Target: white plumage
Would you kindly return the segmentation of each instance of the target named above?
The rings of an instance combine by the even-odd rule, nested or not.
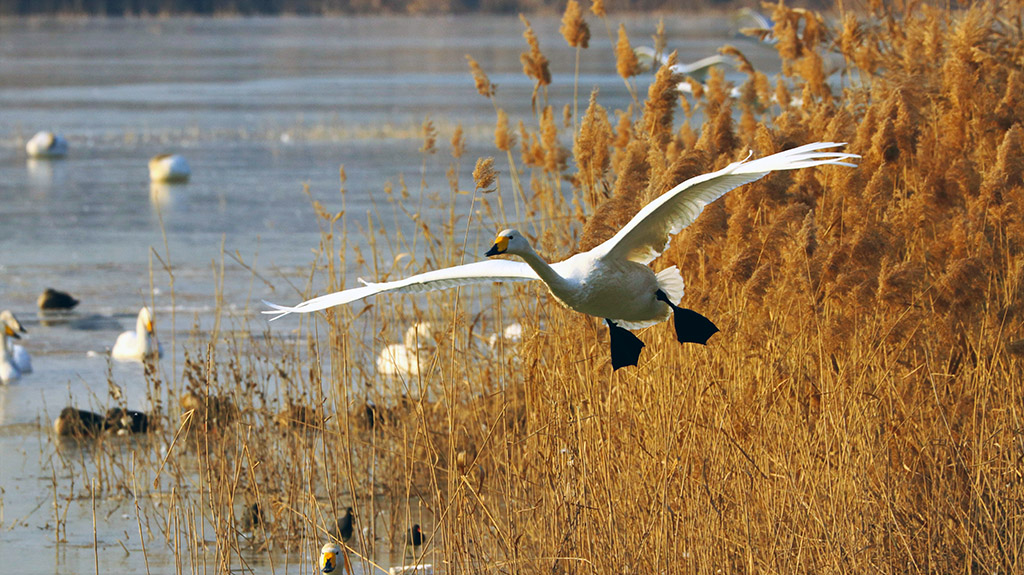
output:
[[[347,564],[347,559],[343,554],[341,547],[335,543],[326,543],[322,548],[318,566],[321,573],[332,573],[338,569],[338,563],[339,559],[344,559]]]
[[[33,136],[26,144],[26,151],[29,157],[36,158],[57,158],[65,156],[68,150],[68,144],[65,138],[50,131],[40,131]]]
[[[160,154],[150,159],[149,164],[149,172],[151,181],[155,182],[178,183],[188,182],[191,174],[190,166],[184,157],[176,154]]]
[[[116,359],[123,360],[141,361],[155,357],[162,357],[162,348],[157,340],[151,314],[148,308],[143,307],[137,316],[136,327],[134,331],[125,331],[119,335],[111,352],[111,356]]]
[[[678,63],[671,66],[671,70],[675,73],[691,77],[701,82],[705,81],[711,68],[730,63],[729,59],[720,54],[714,54],[690,63]],[[633,49],[642,71],[652,71],[669,63],[669,54],[663,53],[659,54],[652,48],[645,46],[640,46]]]
[[[4,310],[0,315],[0,383],[11,383],[19,380],[21,376],[32,371],[31,361],[28,353],[22,346],[14,344],[12,339],[20,339],[20,333],[28,333],[10,310]]]
[[[691,178],[669,190],[645,206],[612,238],[590,250],[550,265],[536,253],[523,235],[513,229],[500,232],[487,255],[509,254],[518,256],[525,261],[488,260],[427,272],[399,280],[379,283],[364,282],[363,286],[329,294],[289,307],[267,303],[273,310],[264,312],[278,318],[291,313],[309,313],[386,292],[411,293],[448,288],[480,282],[542,280],[559,301],[577,311],[606,319],[611,330],[612,363],[616,369],[625,365],[634,365],[644,344],[627,331],[659,323],[675,313],[675,327],[679,341],[703,343],[718,330],[710,321],[697,313],[674,306],[683,295],[683,279],[674,266],[655,274],[647,265],[667,248],[672,237],[698,218],[704,207],[734,188],[759,179],[774,171],[791,170],[823,165],[856,166],[845,161],[859,156],[829,150],[843,145],[829,142],[817,142],[751,161],[735,162],[718,171]]]
[[[408,328],[405,334],[403,343],[387,345],[379,354],[376,363],[378,372],[384,375],[393,376],[417,376],[429,360],[431,355],[436,349],[436,344],[432,332],[432,325],[428,322],[418,322]]]

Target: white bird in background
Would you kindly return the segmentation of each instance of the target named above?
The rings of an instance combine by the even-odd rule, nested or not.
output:
[[[720,54],[715,54],[690,63],[678,63],[671,66],[673,73],[691,77],[698,81],[705,81],[711,68],[731,63],[728,58]],[[657,54],[653,48],[645,46],[634,47],[634,52],[637,57],[641,70],[645,72],[650,71],[655,71],[662,66],[668,64],[670,54]]]
[[[151,181],[155,182],[176,183],[183,183],[189,180],[191,172],[188,162],[184,157],[176,154],[159,154],[150,159],[149,164],[149,172]]]
[[[32,371],[31,362],[28,354],[22,346],[14,344],[9,338],[20,339],[20,333],[28,333],[8,309],[0,313],[0,383],[11,383],[19,380],[22,375]]]
[[[32,364],[30,355],[24,346],[16,344],[11,340],[7,340],[13,361],[22,375],[29,374],[33,372]],[[27,331],[17,319],[11,311],[5,310],[0,315],[0,319],[5,325],[9,325],[17,338],[20,338],[20,333],[27,333]]]
[[[734,17],[735,20],[745,20],[753,26],[746,27],[742,27],[738,30],[740,34],[760,41],[770,45],[775,45],[778,41],[773,32],[775,23],[769,17],[749,7],[743,7],[738,11]]]
[[[162,349],[156,338],[154,326],[149,308],[143,307],[138,314],[135,331],[125,331],[119,335],[111,352],[111,356],[116,359],[123,360],[141,361],[155,357],[162,357]]]
[[[347,574],[352,572],[347,556],[342,550],[341,546],[336,543],[326,543],[322,548],[318,565],[320,572],[326,574],[335,572],[339,566],[338,561],[342,560],[345,565]]]
[[[420,371],[428,362],[431,354],[436,350],[436,343],[432,334],[432,325],[428,322],[418,322],[408,328],[405,334],[403,344],[389,344],[379,354],[376,362],[378,373],[389,376],[399,376],[403,375],[414,376],[419,375]]]
[[[729,59],[719,53],[688,64],[676,64],[670,67],[674,73],[689,77],[696,82],[703,83],[707,79],[710,69],[716,66],[729,63]],[[634,49],[642,70],[647,71],[666,65],[670,59],[668,54],[656,54],[653,48],[641,46]],[[677,91],[686,94],[693,94],[695,90],[690,80],[683,80],[677,84]],[[739,87],[733,87],[730,91],[730,97],[739,98],[741,94]]]
[[[427,272],[399,280],[380,283],[363,282],[363,286],[318,297],[291,307],[268,303],[276,319],[291,313],[309,313],[387,292],[410,293],[450,288],[480,282],[542,280],[556,299],[574,310],[605,319],[610,329],[611,360],[614,369],[636,364],[644,344],[629,331],[662,322],[674,313],[674,326],[679,342],[705,343],[718,329],[711,321],[697,313],[677,306],[683,294],[684,282],[675,265],[656,273],[647,266],[667,248],[673,236],[695,221],[705,206],[736,187],[757,180],[774,171],[798,169],[821,165],[856,166],[844,161],[859,157],[853,154],[825,151],[844,144],[817,142],[751,161],[735,162],[718,171],[691,178],[669,190],[645,206],[612,238],[590,250],[550,265],[536,253],[522,234],[514,230],[501,231],[486,256],[509,254],[518,256],[525,261],[495,260],[483,261]]]
[[[48,131],[40,131],[33,136],[26,144],[26,151],[29,157],[34,158],[57,158],[65,156],[68,150],[68,143],[63,137]]]
[[[514,322],[508,325],[507,325],[502,334],[492,333],[488,339],[488,346],[493,349],[498,343],[502,339],[510,344],[517,344],[521,341],[523,328],[519,322]]]

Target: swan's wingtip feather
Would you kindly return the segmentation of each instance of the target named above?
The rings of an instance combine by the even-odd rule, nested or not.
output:
[[[268,319],[268,321],[274,321],[295,312],[295,309],[270,302],[266,300],[261,300],[262,303],[273,309],[260,311],[263,314],[274,316]]]

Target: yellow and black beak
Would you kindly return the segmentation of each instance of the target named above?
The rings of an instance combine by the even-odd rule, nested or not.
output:
[[[152,334],[154,333],[154,325],[152,321],[153,320],[148,320],[145,322],[145,326],[147,333]]]
[[[20,339],[21,338],[19,334],[8,325],[5,325],[4,328],[6,336],[13,337],[16,339]]]
[[[508,248],[509,239],[505,236],[498,236],[490,249],[484,255],[488,257],[506,253]]]
[[[326,573],[331,573],[337,568],[337,558],[335,553],[331,551],[326,551],[321,556],[321,572]]]

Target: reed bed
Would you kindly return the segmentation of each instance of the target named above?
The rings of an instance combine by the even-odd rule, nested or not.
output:
[[[426,562],[447,573],[1010,573],[1022,570],[1022,333],[1024,318],[1024,164],[1021,160],[1024,43],[1019,2],[981,2],[961,11],[914,4],[899,12],[877,3],[831,20],[810,12],[773,5],[782,75],[772,79],[748,65],[741,98],[730,98],[721,71],[691,98],[674,92],[679,78],[664,68],[630,110],[606,110],[595,93],[577,116],[545,96],[552,72],[525,18],[524,72],[536,80],[534,121],[511,125],[486,71],[469,58],[476,87],[495,106],[495,158],[481,158],[475,182],[458,181],[461,168],[471,165],[460,128],[442,136],[430,122],[424,124],[422,155],[452,154],[448,186],[389,189],[377,212],[363,220],[344,213],[344,173],[339,197],[312,200],[323,236],[313,267],[296,288],[295,298],[345,287],[354,263],[364,277],[386,278],[478,258],[479,232],[515,225],[553,258],[595,245],[652,198],[689,176],[716,169],[753,151],[758,157],[816,140],[847,142],[846,151],[862,155],[857,169],[831,167],[777,174],[729,193],[679,236],[653,267],[680,266],[687,283],[684,305],[698,310],[722,328],[707,347],[679,346],[666,324],[646,329],[640,366],[611,372],[604,326],[559,306],[538,286],[502,285],[362,302],[312,318],[281,320],[259,337],[197,336],[186,343],[187,360],[170,382],[151,370],[151,387],[164,415],[163,431],[127,450],[122,439],[104,439],[93,452],[95,481],[73,487],[148,497],[138,521],[151,545],[171,543],[181,572],[244,570],[265,551],[310,561],[348,505],[355,509],[352,562],[369,573],[382,563]],[[419,321],[429,321],[436,347],[421,374],[387,379],[373,369],[377,351]],[[594,15],[570,6],[562,31],[584,59],[588,56],[579,22]],[[637,72],[620,27],[618,69],[632,86]],[[512,320],[523,323],[522,341],[484,341]],[[412,550],[404,536],[413,523],[422,525],[427,544]],[[440,226],[420,216],[425,205],[450,212]],[[391,222],[414,221],[416,234],[400,236]],[[83,466],[84,457],[64,455],[61,467]],[[349,239],[362,233],[368,252]]]

